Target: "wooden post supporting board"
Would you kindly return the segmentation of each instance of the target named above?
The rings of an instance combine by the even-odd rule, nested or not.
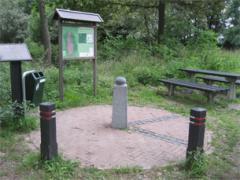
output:
[[[19,61],[12,61],[11,63],[10,61],[10,66],[11,82],[12,98],[12,100],[13,102],[22,103],[23,99],[22,94],[22,75],[21,62]]]
[[[59,42],[59,92],[60,100],[63,101],[64,97],[64,74],[63,76],[64,69],[64,65],[62,51],[62,22],[60,18],[58,22],[59,24],[59,34],[58,38]]]
[[[94,27],[94,48],[95,46],[94,50],[95,58],[93,60],[93,93],[95,97],[97,93],[97,91],[96,93],[97,89],[97,25],[95,22]]]
[[[96,70],[97,72],[97,68],[96,65],[97,67],[96,60],[97,59],[93,59],[93,93],[95,97],[96,95],[96,90],[97,86],[96,88],[97,84],[97,73]]]
[[[20,117],[24,115],[23,109],[22,108],[19,104],[22,104],[23,100],[22,85],[22,76],[21,61],[12,61],[11,63],[10,61],[10,66],[11,82],[12,100],[13,104],[14,114],[18,117]],[[17,104],[15,104],[16,102]]]

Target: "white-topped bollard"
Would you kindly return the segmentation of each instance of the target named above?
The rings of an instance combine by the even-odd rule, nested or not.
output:
[[[113,96],[112,115],[112,128],[120,129],[124,129],[127,128],[127,89],[126,79],[123,77],[117,77],[115,81],[114,88]]]

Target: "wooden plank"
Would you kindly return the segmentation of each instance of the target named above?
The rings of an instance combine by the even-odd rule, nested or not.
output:
[[[168,94],[169,96],[174,95],[174,90],[175,86],[180,86],[192,89],[200,90],[205,92],[207,96],[208,102],[213,102],[214,96],[218,93],[224,93],[228,92],[228,89],[220,87],[212,86],[204,84],[200,84],[192,82],[182,81],[184,80],[171,79],[167,79],[165,80],[159,80],[162,82],[168,87]]]
[[[59,23],[58,25],[59,29],[59,33],[58,37],[59,43],[58,41],[59,47],[59,96],[61,101],[65,100],[64,99],[64,64],[63,60],[62,47],[62,22],[59,18],[58,24]]]
[[[191,82],[175,79],[168,79],[166,80],[159,80],[162,82],[168,84],[172,84],[178,86],[186,87],[188,88],[200,90],[214,92],[220,92],[224,91],[223,92],[228,90],[229,89],[220,87],[214,86],[212,86],[204,84],[194,83],[196,82]]]
[[[97,75],[97,70],[95,69],[97,69],[96,65],[97,67],[96,63],[96,59],[93,59],[93,95],[96,96],[97,81],[97,77],[96,73]]]
[[[93,91],[94,89],[93,93],[95,97],[96,96],[97,86],[97,27],[95,23],[94,30],[94,54],[95,58],[93,60]]]
[[[21,61],[12,61],[10,62],[10,66],[11,84],[12,97],[13,107],[14,113],[17,118],[24,116],[24,111],[21,105],[23,101],[22,84],[22,76]]]
[[[224,78],[224,77],[210,76],[199,76],[195,78],[206,80],[220,82],[227,83],[231,83]],[[239,85],[240,84],[240,80],[237,80],[235,83]]]
[[[183,68],[179,69],[179,70],[190,73],[194,73],[197,74],[195,73],[204,74],[213,75],[225,77],[237,79],[240,79],[240,74],[232,73],[225,72],[219,71],[208,70],[194,69],[186,69]]]
[[[12,101],[14,102],[21,103],[23,102],[22,89],[22,75],[21,62],[19,61],[11,61],[10,64],[11,83],[12,97]]]
[[[232,73],[223,72],[219,71],[205,70],[188,69],[179,69],[179,70],[189,73],[199,73],[203,74],[212,75],[218,76],[225,77],[227,81],[229,81],[230,86],[229,93],[229,99],[235,99],[236,97],[236,86],[235,82],[240,79],[240,74]]]

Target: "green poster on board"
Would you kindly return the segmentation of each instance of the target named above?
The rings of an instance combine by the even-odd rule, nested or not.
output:
[[[62,37],[63,57],[64,59],[71,58],[91,58],[95,56],[94,51],[94,28],[92,27],[63,26]]]

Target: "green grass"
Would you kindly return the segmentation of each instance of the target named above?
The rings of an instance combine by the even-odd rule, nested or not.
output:
[[[143,172],[143,169],[140,167],[129,167],[131,168],[127,167],[123,167],[119,168],[115,168],[110,170],[115,174],[134,174]]]
[[[60,156],[52,160],[43,162],[42,168],[44,169],[47,174],[47,177],[50,179],[69,179],[73,177],[77,171],[75,171],[76,167],[78,166],[77,163],[73,162],[69,160],[66,160],[62,159]]]
[[[7,130],[0,128],[0,142],[1,146],[0,147],[0,151],[6,153],[8,150],[9,149],[16,144],[15,135],[14,133],[8,130]]]

